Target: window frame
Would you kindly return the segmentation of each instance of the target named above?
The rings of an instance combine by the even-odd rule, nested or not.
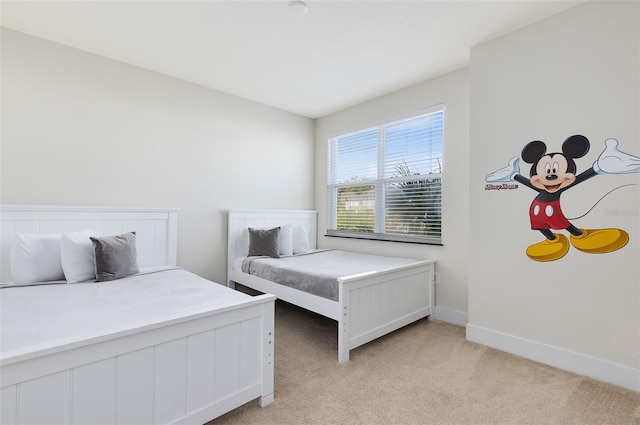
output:
[[[325,236],[332,237],[399,242],[434,245],[443,245],[442,212],[442,196],[443,178],[442,165],[444,161],[445,129],[445,104],[439,104],[424,109],[400,116],[388,121],[382,121],[361,127],[357,129],[330,137],[327,141],[327,213],[326,232]],[[384,233],[386,211],[385,207],[384,186],[389,183],[407,180],[416,181],[415,177],[410,176],[404,177],[384,177],[384,153],[385,139],[384,134],[385,128],[399,123],[442,112],[442,146],[440,172],[428,174],[428,178],[419,179],[420,181],[439,180],[440,188],[440,237],[434,237],[388,233]],[[337,218],[338,188],[343,187],[354,187],[359,185],[352,182],[340,183],[332,183],[332,165],[335,159],[336,140],[356,134],[374,130],[378,131],[378,151],[377,155],[378,169],[376,177],[372,180],[361,181],[361,186],[375,186],[374,210],[376,217],[380,215],[381,219],[375,219],[374,232],[354,232],[337,230]]]

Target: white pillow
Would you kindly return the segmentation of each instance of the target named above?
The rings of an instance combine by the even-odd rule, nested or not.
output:
[[[310,242],[308,237],[309,225],[302,226],[297,224],[296,226],[292,226],[293,246],[293,254],[301,254],[311,252]]]
[[[287,256],[293,255],[293,232],[291,226],[281,226],[279,237],[279,254],[282,256]]]
[[[61,234],[19,234],[14,237],[10,255],[11,271],[14,283],[19,284],[64,280],[64,275],[61,262],[60,251],[60,246]]]
[[[67,283],[77,283],[96,279],[95,264],[93,245],[90,236],[95,236],[90,232],[89,231],[78,232],[62,233],[61,240],[60,251],[62,267]]]

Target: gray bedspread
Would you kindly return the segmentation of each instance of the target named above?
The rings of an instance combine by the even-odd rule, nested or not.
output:
[[[385,270],[414,263],[420,260],[405,258],[380,256],[336,250],[320,250],[312,253],[278,258],[264,257],[246,257],[242,263],[242,272],[247,273],[338,302],[338,278]]]

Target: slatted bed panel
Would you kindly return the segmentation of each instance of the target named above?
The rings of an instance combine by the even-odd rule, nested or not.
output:
[[[36,358],[5,366],[2,370],[2,424],[88,424],[92,423],[143,424],[179,423],[181,418],[202,416],[203,423],[225,412],[225,405],[232,406],[261,396],[263,392],[262,359],[262,307],[258,305],[238,313],[233,312],[196,319],[131,335],[43,358]]]

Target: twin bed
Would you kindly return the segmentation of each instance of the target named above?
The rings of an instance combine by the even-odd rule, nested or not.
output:
[[[256,398],[263,407],[274,399],[274,311],[276,297],[338,321],[338,362],[348,362],[350,350],[434,312],[433,261],[378,257],[328,250],[316,250],[316,211],[233,210],[229,214],[228,243],[228,287],[240,284],[264,293],[254,297],[203,279],[176,266],[177,210],[78,207],[2,206],[0,213],[0,312],[1,316],[0,375],[1,424],[83,424],[96,423],[141,424],[202,424]],[[64,269],[65,280],[35,284],[11,284],[12,245],[24,235],[57,236],[63,241],[80,232],[98,237],[136,232],[137,268],[124,277],[102,282],[67,283],[70,274]],[[294,228],[297,253],[276,258],[249,255],[250,243],[249,228],[275,228]],[[294,261],[293,267],[328,266],[333,272],[320,277],[331,290],[319,292],[304,286],[318,276],[293,275],[302,286],[289,286],[252,274],[267,266],[272,276],[279,275],[279,261]],[[63,243],[59,256],[66,265],[70,258]]]
[[[228,219],[228,284],[232,287],[239,284],[264,293],[270,293],[283,300],[338,321],[338,362],[348,362],[350,350],[417,320],[432,315],[434,311],[434,261],[365,255],[340,251],[323,251],[316,253],[317,229],[317,215],[316,211],[294,210],[231,210]],[[250,241],[249,229],[271,229],[276,227],[305,229],[306,240],[301,245],[308,246],[300,254],[281,258],[247,258]],[[292,283],[316,280],[318,274],[324,281],[333,280],[335,287],[333,291],[322,293]],[[280,269],[279,262],[289,262],[296,274],[290,279]],[[266,274],[258,275],[262,266],[268,266]],[[317,272],[313,278],[309,278],[309,270],[315,268]],[[253,266],[254,261],[261,266]],[[309,258],[317,255],[318,259]]]

